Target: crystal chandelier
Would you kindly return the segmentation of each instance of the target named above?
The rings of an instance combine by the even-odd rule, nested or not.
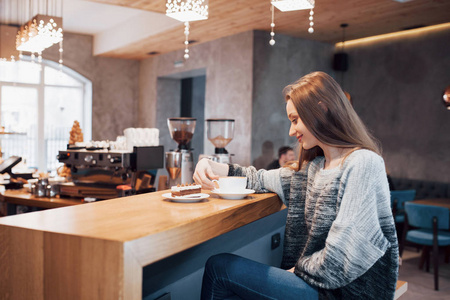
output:
[[[185,28],[184,32],[185,38],[184,45],[185,43],[185,51],[184,58],[187,59],[189,58],[189,51],[188,47],[189,43],[188,36],[189,38],[189,31],[190,27],[189,22],[208,19],[208,0],[167,0],[166,7],[166,15],[179,21],[184,22]]]
[[[272,0],[271,3],[272,4],[271,9],[272,16],[271,29],[271,39],[268,43],[273,46],[275,44],[274,35],[275,35],[274,30],[275,25],[274,20],[274,7],[278,8],[279,10],[283,12],[299,10],[310,9],[309,23],[309,27],[308,32],[313,34],[314,30],[313,25],[314,25],[313,18],[314,14],[315,0]]]
[[[34,53],[40,53],[47,48],[62,41],[63,40],[62,23],[62,18],[40,15],[36,15],[33,19],[29,21],[19,29],[16,39],[16,50],[23,51]]]
[[[166,8],[166,15],[179,21],[183,22],[187,22],[200,20],[204,20],[208,19],[208,0],[167,0]]]
[[[35,54],[38,54],[38,62],[42,62],[42,52],[53,45],[59,43],[59,52],[60,54],[59,63],[62,67],[63,40],[62,17],[62,0],[47,0],[45,8],[42,6],[39,0],[21,0],[30,6],[28,11],[30,16],[37,12],[37,14],[19,28],[16,38],[16,49],[21,52],[19,58],[23,52],[30,52],[32,61],[35,59]],[[56,16],[59,9],[61,16]],[[53,15],[46,15],[50,11]]]

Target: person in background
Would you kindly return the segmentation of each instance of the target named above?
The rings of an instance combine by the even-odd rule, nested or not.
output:
[[[288,146],[284,146],[279,148],[278,153],[278,159],[276,159],[272,162],[266,167],[267,170],[276,169],[277,169],[285,165],[287,162],[292,161],[295,159],[295,154],[293,148],[292,148]]]
[[[266,167],[274,158],[274,146],[272,142],[268,140],[266,140],[262,145],[262,154],[253,161],[253,166],[258,170]]]
[[[260,193],[272,191],[276,193],[288,208],[281,268],[266,265],[232,254],[220,254],[210,257],[206,263],[202,287],[201,299],[224,299],[236,296],[242,299],[393,299],[398,275],[398,243],[390,205],[390,196],[385,167],[378,143],[373,139],[345,96],[341,88],[332,77],[322,72],[314,72],[303,77],[284,89],[287,116],[291,123],[288,135],[296,137],[300,144],[299,161],[279,169],[258,171],[253,167],[242,167],[236,164],[222,164],[203,159],[196,166],[194,180],[206,189],[215,188],[211,180],[222,176],[247,176],[247,187]]]

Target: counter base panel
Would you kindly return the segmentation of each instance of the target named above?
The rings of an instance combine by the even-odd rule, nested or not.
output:
[[[283,238],[286,219],[287,210],[283,210],[234,230],[191,248],[143,268],[143,289],[142,294],[144,300],[154,300],[169,292],[172,300],[182,299],[185,300],[194,300],[200,299],[201,285],[205,262],[210,256],[221,253],[232,253],[263,263],[274,266],[280,266],[281,262],[283,239],[277,249],[271,249],[271,237],[275,234],[279,232]]]

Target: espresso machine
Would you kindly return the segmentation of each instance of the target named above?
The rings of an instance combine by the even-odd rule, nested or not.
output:
[[[231,157],[234,154],[229,154],[225,147],[230,143],[234,136],[234,127],[235,119],[207,119],[206,122],[207,137],[210,142],[215,146],[215,153],[211,155],[204,154],[200,155],[199,159],[203,158],[207,158],[217,162],[224,163],[231,163]]]
[[[111,150],[107,148],[77,147],[69,145],[66,151],[59,151],[58,160],[70,168],[71,174],[72,182],[60,184],[59,188],[61,196],[79,197],[90,197],[98,199],[108,199],[155,191],[153,184],[156,176],[156,169],[162,168],[164,163],[164,150],[163,146],[134,146],[132,151],[126,150]]]
[[[193,155],[189,145],[194,133],[197,119],[193,118],[179,117],[181,118],[170,118],[167,120],[171,138],[178,143],[178,149],[166,152],[166,168],[169,174],[168,187],[180,184],[189,184],[193,183],[193,174],[194,170],[193,161]]]

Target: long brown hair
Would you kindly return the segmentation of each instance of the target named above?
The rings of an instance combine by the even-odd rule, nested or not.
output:
[[[330,146],[358,149],[366,149],[371,150],[381,155],[381,147],[368,131],[366,127],[358,116],[341,88],[333,78],[324,72],[314,72],[304,76],[291,85],[286,86],[283,91],[286,102],[290,100],[292,101],[300,118],[309,131],[321,142]],[[307,150],[301,147],[299,162],[297,170],[301,169],[303,163],[313,160],[315,157],[324,155],[322,149],[317,146]]]

